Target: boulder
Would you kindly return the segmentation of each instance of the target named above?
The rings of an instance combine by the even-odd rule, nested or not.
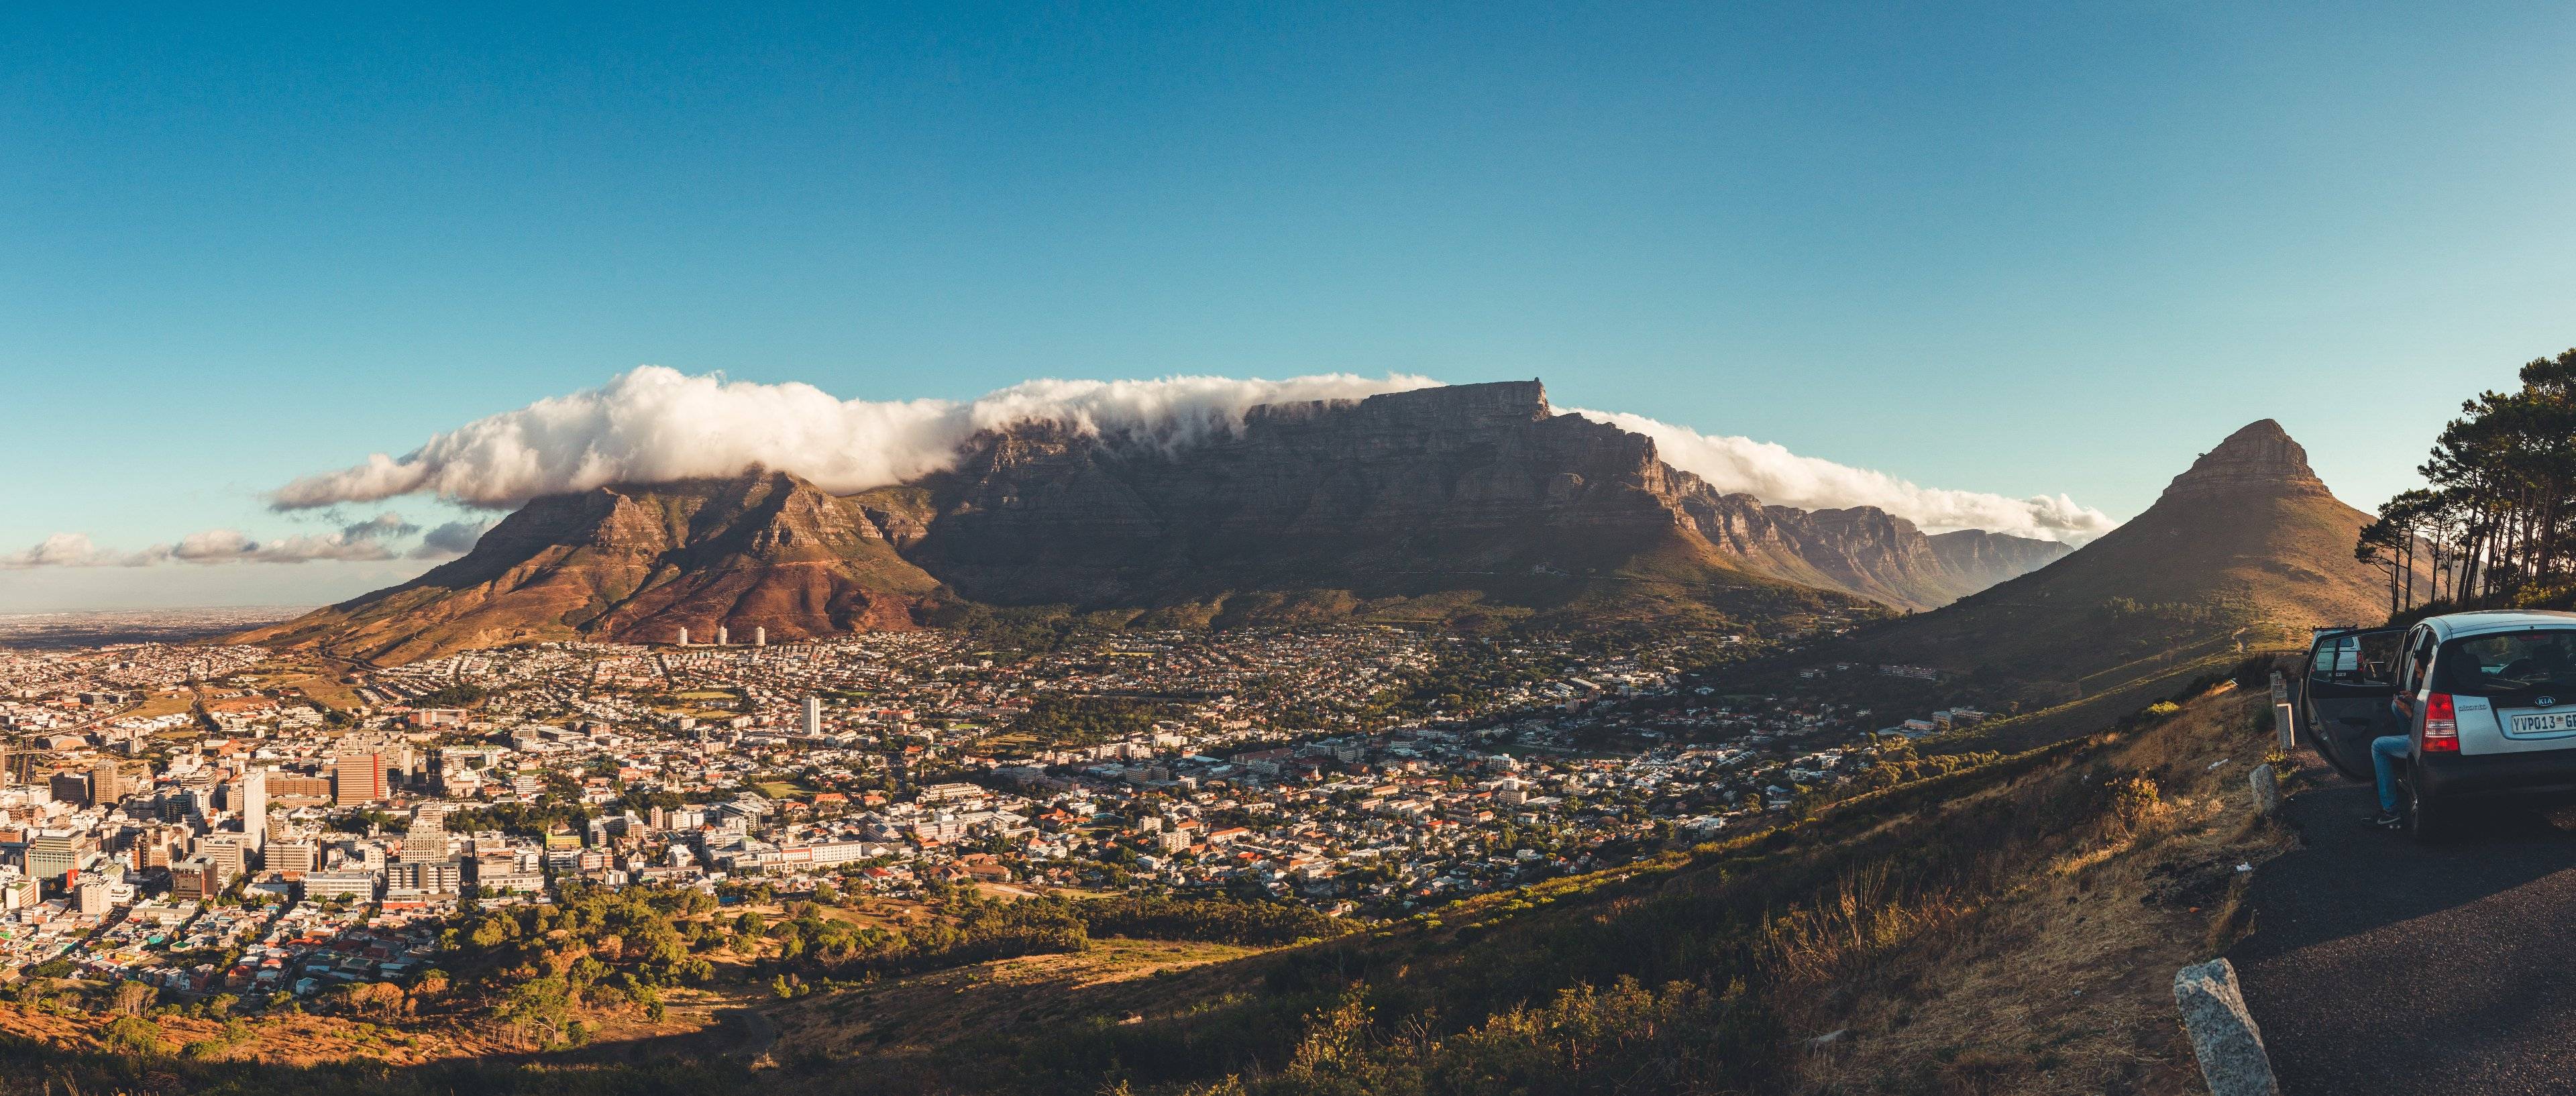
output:
[[[2279,1087],[2268,1061],[2258,1027],[2243,999],[2232,964],[2223,958],[2180,969],[2175,976],[2174,990],[2184,1026],[2212,1096],[2278,1096]]]

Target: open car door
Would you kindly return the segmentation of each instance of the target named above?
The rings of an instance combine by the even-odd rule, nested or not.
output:
[[[2349,779],[2364,780],[2373,778],[2369,749],[2372,738],[2396,732],[2400,722],[2390,709],[2398,652],[2405,628],[2339,629],[2320,631],[2313,641],[2301,683],[2296,714],[2298,724],[2330,764]]]

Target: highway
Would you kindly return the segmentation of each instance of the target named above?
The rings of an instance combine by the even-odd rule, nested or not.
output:
[[[2345,781],[2304,750],[2298,790],[2286,803],[2287,820],[2301,831],[2302,846],[2261,866],[2248,890],[2252,932],[2229,951],[2283,1087],[2288,1096],[2529,1093],[2576,1093],[2576,812],[2514,809],[2461,818],[2462,836],[2432,847],[2358,822],[2374,801],[2368,787]]]

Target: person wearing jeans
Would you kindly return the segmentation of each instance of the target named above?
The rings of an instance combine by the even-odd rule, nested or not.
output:
[[[2383,828],[2397,828],[2403,820],[2398,812],[2396,769],[2408,756],[2410,739],[2403,735],[2388,735],[2374,738],[2370,750],[2377,787],[2380,813],[2368,819],[2369,824]]]

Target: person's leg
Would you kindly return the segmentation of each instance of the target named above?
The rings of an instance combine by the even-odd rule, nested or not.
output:
[[[2408,752],[2409,740],[2400,734],[2375,738],[2370,745],[2380,807],[2384,813],[2394,813],[2398,806],[2395,772],[2397,765],[2403,762]]]

